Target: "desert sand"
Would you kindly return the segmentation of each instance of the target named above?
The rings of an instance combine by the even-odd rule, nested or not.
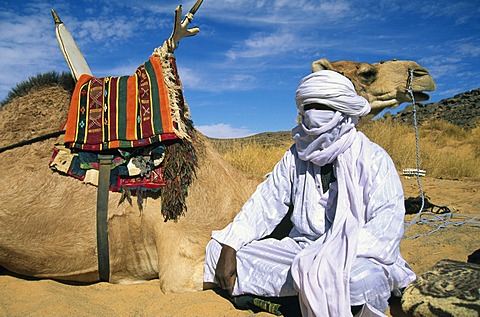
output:
[[[274,316],[267,313],[256,313],[237,310],[227,301],[212,291],[206,291],[176,294],[165,294],[161,292],[157,280],[152,280],[144,283],[131,285],[117,285],[106,283],[99,283],[88,285],[72,285],[46,279],[42,280],[25,279],[10,275],[6,272],[0,272],[0,316],[12,317],[17,316],[207,316],[211,317],[230,316]],[[431,234],[413,239],[408,238],[420,234],[428,234],[437,227],[424,224],[413,224],[406,233],[401,246],[402,254],[417,274],[421,274],[441,259],[449,259],[466,261],[469,254],[480,248],[479,234],[480,225],[459,224],[475,217],[480,217],[480,180],[465,179],[461,180],[436,179],[426,177],[421,179],[421,186],[432,204],[448,206],[453,213],[452,222],[459,222],[458,226],[443,228]],[[419,195],[419,189],[415,178],[402,177],[406,197],[415,197]],[[395,300],[391,304],[388,314],[394,317],[405,316],[401,310],[399,301]],[[413,220],[416,215],[406,215],[406,224]],[[428,216],[427,212],[421,214]]]

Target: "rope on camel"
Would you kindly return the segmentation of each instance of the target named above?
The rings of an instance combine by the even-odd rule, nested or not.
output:
[[[41,136],[26,140],[21,141],[17,143],[13,144],[0,148],[0,153],[9,150],[19,147],[32,144],[38,142],[46,140],[52,138],[57,137],[65,133],[65,130],[60,130],[62,131],[58,131],[46,134]]]
[[[413,117],[415,133],[416,151],[416,168],[417,166],[416,176],[417,184],[420,191],[421,201],[421,205],[415,217],[406,225],[405,234],[413,224],[423,224],[435,227],[434,229],[427,233],[423,234],[419,234],[405,238],[407,240],[430,235],[444,228],[459,226],[466,224],[480,227],[480,216],[473,217],[456,214],[454,217],[466,219],[463,221],[452,221],[454,214],[445,206],[438,208],[445,208],[443,213],[436,213],[432,216],[428,216],[422,215],[425,205],[425,196],[420,179],[420,153],[419,140],[418,125],[416,104],[413,92],[413,84],[414,70],[410,68],[409,72],[407,93],[408,92],[411,97],[413,106]]]

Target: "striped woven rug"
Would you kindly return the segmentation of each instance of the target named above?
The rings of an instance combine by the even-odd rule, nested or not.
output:
[[[172,110],[171,103],[165,82],[160,59],[153,54],[149,60],[137,68],[135,74],[131,76],[97,78],[87,75],[82,75],[79,80],[73,93],[66,125],[65,144],[71,148],[98,151],[109,149],[138,147],[161,141],[177,139],[174,125],[179,124],[172,120]]]

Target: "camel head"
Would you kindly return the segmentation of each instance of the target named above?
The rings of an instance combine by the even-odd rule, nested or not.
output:
[[[423,92],[435,91],[436,86],[429,72],[414,61],[402,60],[383,61],[371,64],[363,62],[356,62],[347,60],[331,62],[326,59],[320,59],[312,63],[312,71],[325,70],[332,70],[341,73],[352,81],[358,94],[367,99],[370,103],[372,108],[371,114],[376,115],[386,108],[394,108],[405,102],[411,102],[412,99],[408,91],[410,84],[410,70],[413,70],[413,81],[411,86],[415,101],[425,101],[429,99],[429,95]]]

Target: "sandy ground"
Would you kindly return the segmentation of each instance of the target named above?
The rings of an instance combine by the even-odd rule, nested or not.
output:
[[[177,294],[165,294],[161,292],[156,280],[134,285],[115,285],[107,283],[100,283],[84,286],[70,285],[50,280],[31,280],[14,277],[0,271],[0,316],[175,316],[273,316],[266,313],[255,314],[251,312],[235,310],[229,302],[211,291]],[[425,224],[414,224],[409,229],[401,246],[403,255],[419,275],[441,259],[450,259],[466,261],[468,255],[480,247],[479,235],[480,227],[466,224],[442,229],[432,234],[414,239],[407,238],[420,234],[427,234],[436,228]],[[447,205],[455,213],[451,221],[463,222],[474,216],[480,216],[480,180],[449,180],[422,178],[421,185],[432,203],[439,205]],[[416,179],[403,179],[406,197],[419,195]],[[395,317],[405,316],[399,306],[399,301],[394,301],[391,305],[388,314]],[[415,215],[406,215],[406,224],[413,219]]]

